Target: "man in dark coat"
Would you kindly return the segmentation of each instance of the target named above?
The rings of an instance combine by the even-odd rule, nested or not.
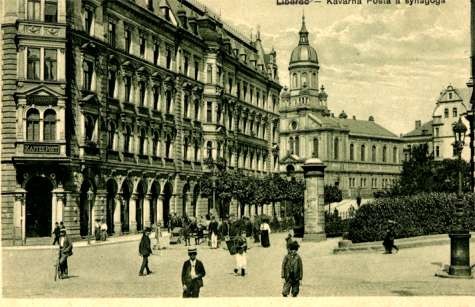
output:
[[[188,250],[189,260],[185,261],[182,268],[181,278],[183,287],[183,298],[199,298],[200,288],[203,287],[203,282],[202,278],[206,275],[205,268],[200,260],[196,259],[197,251],[196,247],[189,247]]]
[[[392,254],[392,250],[395,249],[397,253],[400,249],[394,244],[395,236],[396,236],[394,228],[396,222],[389,220],[385,236],[383,243],[383,245],[385,249],[385,253],[388,254]]]
[[[54,238],[53,244],[54,246],[57,242],[59,245],[60,233],[61,229],[57,221],[55,224],[54,232],[53,230]]]
[[[151,244],[149,236],[151,230],[148,226],[143,232],[143,235],[140,242],[139,247],[139,253],[143,258],[142,264],[139,272],[139,276],[144,276],[144,270],[148,271],[147,272],[147,275],[152,273],[148,266],[148,258],[152,253]]]
[[[290,251],[283,259],[281,276],[285,281],[283,286],[282,295],[286,298],[291,291],[293,297],[297,296],[299,292],[299,288],[300,282],[303,277],[303,266],[302,261],[300,257],[297,253],[299,246],[298,242],[292,241],[289,246]]]
[[[68,276],[68,265],[67,261],[68,257],[72,255],[73,253],[72,251],[73,247],[72,243],[66,233],[66,229],[64,228],[60,230],[59,249],[59,272],[60,270],[59,278],[67,278]]]

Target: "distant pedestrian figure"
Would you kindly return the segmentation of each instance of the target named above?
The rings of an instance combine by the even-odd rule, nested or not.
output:
[[[396,222],[389,220],[388,225],[384,239],[383,244],[385,251],[386,254],[392,254],[392,250],[395,249],[398,253],[399,249],[394,243],[395,237],[394,225],[395,227]]]
[[[59,247],[59,270],[60,272],[59,277],[60,279],[67,278],[68,276],[68,265],[67,261],[69,256],[72,256],[73,252],[72,251],[73,247],[72,243],[67,235],[66,230],[64,227],[60,232]]]
[[[96,241],[100,241],[101,239],[101,224],[99,219],[97,219],[95,223],[94,232],[95,239]]]
[[[245,276],[247,267],[247,244],[245,236],[243,235],[235,237],[236,254],[235,255],[236,265],[234,271],[234,273],[238,275]]]
[[[140,242],[139,247],[139,253],[143,258],[142,264],[139,272],[139,276],[144,276],[144,270],[146,270],[148,275],[152,273],[148,266],[148,258],[152,253],[150,240],[149,235],[151,231],[152,230],[148,227],[143,231],[143,235]]]
[[[107,239],[107,235],[108,227],[106,222],[105,219],[102,219],[102,222],[100,226],[101,235],[101,239],[102,241],[106,241]]]
[[[303,266],[302,261],[300,257],[297,253],[299,246],[298,242],[292,241],[289,247],[290,251],[284,258],[282,264],[282,269],[281,276],[284,280],[284,284],[282,294],[286,298],[291,291],[293,297],[297,296],[299,292],[300,281],[302,280],[303,274]]]
[[[270,246],[270,237],[269,239],[270,232],[270,227],[266,220],[264,220],[260,227],[261,239],[261,245],[266,248]]]
[[[57,221],[55,224],[55,227],[53,231],[54,239],[53,244],[54,246],[57,242],[59,245],[60,233],[61,229]]]
[[[260,243],[260,237],[259,239],[260,233],[260,225],[256,217],[254,217],[253,227],[253,231],[254,243]]]
[[[292,238],[292,233],[289,232],[287,237],[285,239],[286,243],[286,247],[288,254],[290,251],[290,246],[293,241]]]
[[[217,245],[218,239],[218,222],[216,221],[214,216],[212,216],[211,219],[211,221],[209,225],[209,231],[211,238],[211,248],[216,248],[219,246]]]
[[[205,275],[205,268],[200,260],[196,259],[197,251],[196,247],[189,247],[188,250],[189,260],[185,261],[183,265],[182,270],[181,276],[183,289],[183,298],[199,298],[200,289],[203,285],[203,281],[202,279]]]

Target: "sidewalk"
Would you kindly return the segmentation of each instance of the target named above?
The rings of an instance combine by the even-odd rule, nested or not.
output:
[[[429,246],[434,246],[441,245],[450,244],[450,239],[448,234],[441,234],[437,235],[433,235],[396,239],[395,243],[400,249],[411,248]],[[348,253],[375,252],[379,252],[384,251],[383,241],[368,242],[360,243],[352,243],[346,240],[343,240],[338,243],[339,246],[333,249],[333,254]],[[475,232],[472,232],[470,242],[475,244]]]
[[[97,241],[94,239],[90,240],[90,244],[87,243],[87,240],[74,241],[73,244],[74,248],[81,247],[89,247],[105,245],[124,243],[135,241],[139,241],[142,235],[141,232],[137,234],[131,234],[127,235],[115,236],[108,237],[106,241]],[[2,250],[39,250],[56,249],[59,247],[56,245],[28,245],[24,246],[12,246],[2,247]],[[171,235],[166,231],[161,231],[162,236],[161,239],[166,239]],[[152,233],[150,235],[150,239],[154,239],[156,234]],[[155,245],[155,240],[152,240],[152,245]]]

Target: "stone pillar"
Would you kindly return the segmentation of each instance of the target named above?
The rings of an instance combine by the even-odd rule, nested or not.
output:
[[[122,197],[118,194],[116,194],[114,201],[115,199],[114,214],[113,212],[114,218],[114,232],[117,236],[118,235],[122,234],[121,212],[122,202]]]
[[[66,228],[68,232],[69,237],[73,239],[80,237],[80,212],[79,203],[80,199],[79,194],[75,190],[66,194],[66,203],[64,207],[63,217],[63,221]]]
[[[158,223],[159,221],[161,225],[161,227],[165,227],[168,225],[164,225],[163,210],[163,202],[164,198],[163,195],[159,195],[156,206],[157,206],[157,215],[156,219]]]
[[[98,190],[96,194],[93,210],[93,214],[94,218],[93,223],[95,223],[95,219],[100,219],[102,222],[102,219],[106,219],[107,193],[105,190]]]
[[[129,202],[129,233],[135,233],[137,232],[136,213],[136,206],[138,197],[137,194],[133,194],[130,199]]]
[[[25,224],[26,216],[25,200],[26,194],[26,190],[22,189],[18,189],[15,191],[14,214],[14,220],[13,222],[14,232],[12,235],[14,242],[13,246],[18,244],[16,242],[19,238],[21,243],[17,245],[24,245],[26,238],[26,222]]]
[[[56,201],[57,202],[53,202],[53,217],[52,221],[53,227],[52,229],[54,229],[54,225],[56,222],[60,222],[64,220],[63,213],[64,213],[65,193],[64,189],[61,187],[56,188],[58,189],[53,190],[53,194]]]
[[[143,208],[142,212],[143,218],[142,217],[143,223],[143,227],[149,227],[151,226],[150,215],[151,206],[152,196],[151,194],[147,194],[144,199],[143,202]]]
[[[305,229],[304,236],[304,241],[321,241],[326,240],[325,228],[324,205],[324,172],[325,166],[317,157],[306,161],[302,167],[304,171],[305,185],[304,210],[304,225]]]

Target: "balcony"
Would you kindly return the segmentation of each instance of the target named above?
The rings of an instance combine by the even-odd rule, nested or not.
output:
[[[150,164],[149,157],[146,155],[138,155],[138,162],[141,164]]]
[[[135,163],[134,154],[132,153],[125,152],[123,153],[124,159],[125,162]]]
[[[147,116],[148,118],[149,114],[149,110],[148,108],[143,106],[139,106],[138,109],[138,114],[143,116]]]

